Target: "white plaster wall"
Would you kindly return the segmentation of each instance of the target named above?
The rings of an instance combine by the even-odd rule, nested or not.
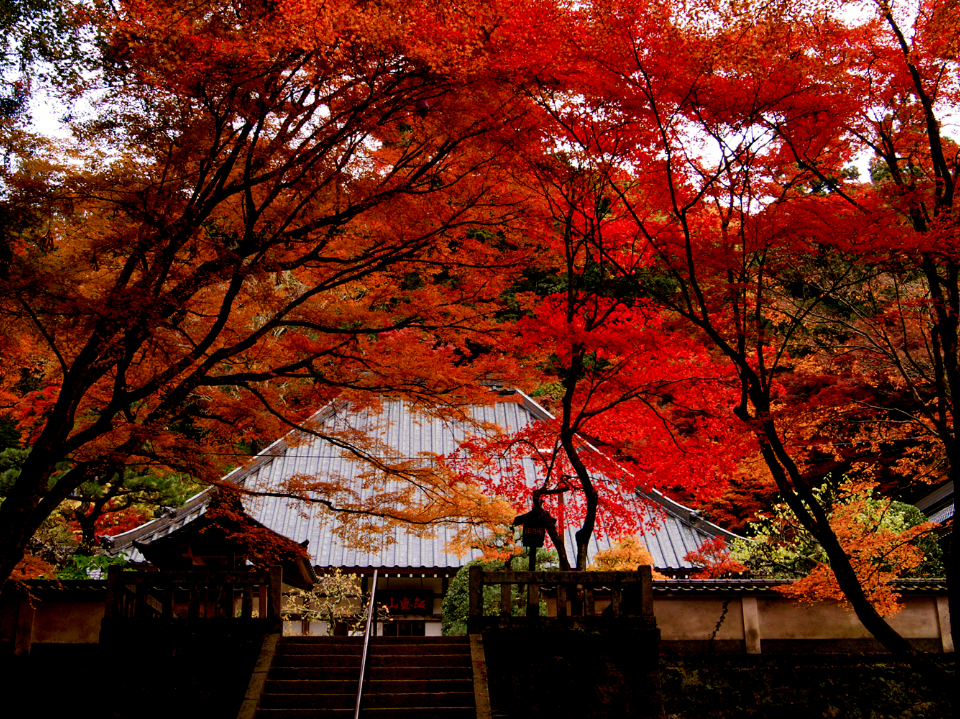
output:
[[[96,643],[99,638],[101,623],[105,611],[103,602],[38,602],[34,621],[33,642],[38,643],[50,642],[55,643]]]
[[[872,636],[861,623],[852,609],[845,608],[837,602],[828,600],[809,604],[780,599],[757,598],[762,637],[772,639],[866,639]],[[888,621],[897,632],[908,638],[937,638],[939,634],[935,597],[917,597],[908,599],[899,613],[888,617]]]
[[[872,637],[853,612],[834,601],[822,601],[811,604],[802,603],[787,597],[758,596],[756,600],[761,640],[785,639],[868,639]],[[654,611],[662,640],[709,640],[722,613],[725,599],[721,597],[654,597]],[[935,639],[941,637],[936,597],[905,597],[902,611],[888,618],[893,628],[908,639]],[[715,639],[743,640],[743,611],[740,598],[732,598],[729,603],[727,613]]]
[[[689,598],[655,597],[653,603],[654,612],[663,640],[709,640],[723,614],[725,598]],[[734,598],[728,603],[726,615],[714,639],[721,640],[743,640],[743,618],[741,604],[739,598]]]

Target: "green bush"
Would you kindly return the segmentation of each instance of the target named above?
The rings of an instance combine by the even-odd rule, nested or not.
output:
[[[493,571],[508,568],[518,572],[527,569],[527,556],[517,556],[506,562],[496,560],[488,562],[473,560],[461,568],[451,582],[442,602],[442,631],[444,635],[465,635],[467,631],[467,619],[469,615],[469,573],[472,566],[478,565],[487,570]],[[483,606],[485,615],[493,615],[499,613],[501,585],[484,586]],[[557,565],[557,552],[539,549],[537,553],[537,565],[537,570],[555,569]],[[525,612],[526,598],[519,585],[514,585],[512,603],[514,616],[522,616]],[[541,615],[546,614],[546,603],[541,599],[540,606]]]

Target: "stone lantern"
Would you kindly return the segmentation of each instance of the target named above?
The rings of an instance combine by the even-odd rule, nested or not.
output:
[[[529,549],[529,570],[534,571],[536,567],[536,550],[544,545],[546,530],[552,523],[552,518],[540,505],[536,500],[533,508],[530,512],[517,516],[513,521],[513,525],[522,525],[522,546]]]

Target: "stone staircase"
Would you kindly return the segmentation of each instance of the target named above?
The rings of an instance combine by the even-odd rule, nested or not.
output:
[[[435,717],[439,719],[475,719],[475,708],[470,646],[467,637],[376,637],[371,640],[361,712],[361,716],[388,719]],[[283,637],[278,643],[259,702],[257,719],[282,719],[304,717],[352,717],[355,706],[363,639],[354,637]]]

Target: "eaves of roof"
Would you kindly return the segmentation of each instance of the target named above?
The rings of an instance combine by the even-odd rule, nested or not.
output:
[[[952,501],[950,504],[940,509],[928,517],[930,521],[939,524],[943,524],[953,519],[955,512],[955,505]]]
[[[954,483],[952,480],[945,483],[931,492],[916,500],[915,506],[928,515],[948,502],[952,503],[952,498],[954,494]]]
[[[700,595],[721,595],[766,594],[776,593],[780,587],[791,584],[793,580],[785,579],[757,579],[743,578],[721,579],[686,579],[653,580],[653,592],[655,596]],[[924,578],[922,579],[903,579],[895,581],[893,585],[898,592],[915,595],[920,594],[938,594],[947,592],[947,580],[940,578]]]
[[[67,595],[78,595],[85,599],[92,601],[102,598],[106,593],[106,580],[89,579],[71,580],[41,579],[31,579],[19,581],[9,581],[3,585],[2,590],[4,594],[8,592],[26,593],[41,599],[45,596],[56,595],[62,598]]]

